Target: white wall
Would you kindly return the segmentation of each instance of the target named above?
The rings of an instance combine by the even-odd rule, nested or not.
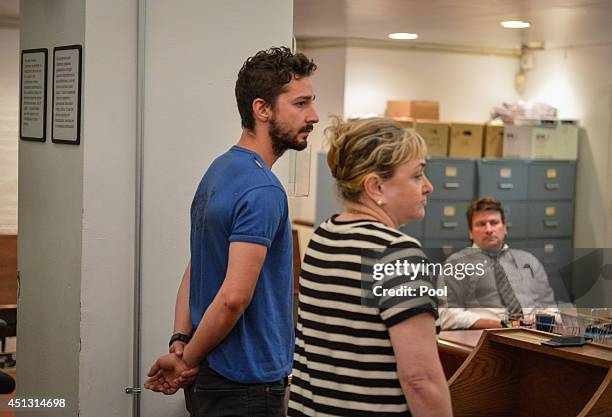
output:
[[[504,101],[513,101],[520,98],[514,89],[514,76],[518,68],[518,60],[513,57],[456,53],[353,47],[349,47],[347,53],[346,91],[345,98],[345,115],[349,116],[373,113],[383,115],[387,99],[404,100],[437,100],[440,104],[440,119],[447,121],[484,122],[489,119],[490,109]]]
[[[123,417],[131,414],[131,397],[125,394],[124,388],[131,385],[134,227],[135,126],[136,106],[136,1],[113,0],[113,4],[82,0],[47,1],[21,0],[21,48],[49,48],[47,142],[19,142],[19,167],[19,264],[21,279],[18,315],[18,343],[19,359],[17,395],[21,397],[67,399],[67,408],[41,411],[42,415],[63,416],[85,415],[93,417],[112,416]],[[70,44],[83,44],[81,145],[76,146],[51,143],[51,104],[53,47]]]
[[[384,114],[387,99],[428,99],[440,101],[440,120],[482,123],[489,119],[490,109],[504,101],[514,101],[520,99],[514,88],[514,77],[518,67],[518,59],[514,57],[460,53],[440,52],[348,46],[349,47],[303,49],[305,53],[314,58],[319,68],[314,79],[317,97],[315,105],[321,116],[321,121],[311,137],[314,146],[311,171],[310,194],[308,198],[294,199],[292,217],[308,221],[315,221],[316,173],[317,168],[315,153],[321,149],[323,129],[330,124],[325,116],[329,110],[346,117]]]
[[[182,272],[189,258],[189,209],[194,192],[205,170],[214,159],[238,141],[241,130],[234,94],[236,76],[244,60],[260,49],[291,44],[293,15],[292,2],[281,0],[237,0],[222,2],[204,2],[194,0],[179,2],[148,1],[147,24],[146,91],[145,116],[143,253],[143,375],[156,357],[167,352],[169,338],[172,332],[175,299]],[[186,415],[182,393],[170,397],[144,391],[142,415],[149,417]]]
[[[612,134],[611,130],[612,110],[612,46],[594,46],[588,47],[539,51],[535,53],[535,68],[527,73],[527,88],[524,97],[529,100],[545,101],[559,109],[559,117],[578,118],[584,130],[580,138],[575,211],[575,246],[587,248],[604,247],[612,247],[612,168],[610,164],[612,157]]]
[[[19,28],[0,27],[0,78],[0,234],[17,234],[17,168],[19,93]]]
[[[136,128],[137,0],[87,0],[85,11],[84,95],[83,182],[83,205],[80,332],[81,345],[79,365],[79,408],[81,417],[123,417],[131,415],[132,398],[124,392],[125,387],[132,386],[132,371],[134,247]]]
[[[47,141],[43,143],[19,141],[19,254],[20,286],[17,325],[19,362],[16,397],[21,398],[65,398],[67,406],[63,409],[36,410],[29,415],[52,416],[74,416],[78,413],[81,282],[81,246],[83,194],[83,146],[60,145],[51,142],[51,106],[47,107]],[[85,3],[80,0],[59,0],[51,2],[43,0],[22,0],[20,4],[21,24],[20,49],[49,48],[49,63],[52,59],[52,48],[59,45],[84,44]],[[48,71],[47,87],[51,91],[52,71]],[[85,144],[88,137],[82,135]]]

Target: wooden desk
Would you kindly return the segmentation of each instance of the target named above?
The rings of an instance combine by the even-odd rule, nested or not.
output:
[[[582,347],[554,348],[543,346],[539,343],[551,339],[552,334],[533,330],[517,328],[509,329],[485,330],[475,348],[464,363],[450,379],[449,384],[455,417],[575,417],[612,417],[612,347],[590,344]]]
[[[438,336],[437,344],[441,362],[447,379],[449,379],[455,373],[468,357],[477,345],[483,332],[482,330],[456,330],[452,331],[442,331]]]

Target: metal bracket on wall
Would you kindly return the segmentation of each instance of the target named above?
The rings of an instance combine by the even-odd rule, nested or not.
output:
[[[141,388],[133,387],[127,387],[125,388],[125,392],[126,394],[139,395],[142,391],[142,389]]]

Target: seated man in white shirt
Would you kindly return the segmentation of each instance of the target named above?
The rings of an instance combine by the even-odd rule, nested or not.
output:
[[[554,296],[554,292],[549,283],[543,266],[531,253],[516,249],[510,249],[506,243],[507,231],[504,212],[500,202],[496,198],[484,197],[471,202],[467,211],[468,224],[473,245],[450,256],[445,263],[455,265],[454,275],[442,275],[440,282],[447,287],[447,298],[440,310],[440,314],[442,329],[478,329],[507,327],[507,319],[519,319],[532,316],[534,312],[552,314],[558,313]],[[464,269],[457,264],[481,266]],[[469,273],[457,273],[462,270]]]

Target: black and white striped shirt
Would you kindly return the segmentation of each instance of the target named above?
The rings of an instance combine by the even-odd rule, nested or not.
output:
[[[335,216],[325,222],[315,231],[306,251],[299,282],[299,304],[293,372],[288,415],[292,417],[309,416],[339,416],[362,417],[410,415],[398,378],[395,358],[388,331],[389,327],[417,314],[430,312],[438,319],[436,301],[428,296],[389,298],[381,297],[371,304],[364,303],[364,268],[362,255],[369,250],[384,252],[384,262],[407,258],[416,263],[427,260],[418,242],[412,238],[379,222],[369,220],[337,221]],[[404,285],[436,287],[427,276],[418,276],[413,280],[400,279],[396,276],[382,281],[384,287]]]

